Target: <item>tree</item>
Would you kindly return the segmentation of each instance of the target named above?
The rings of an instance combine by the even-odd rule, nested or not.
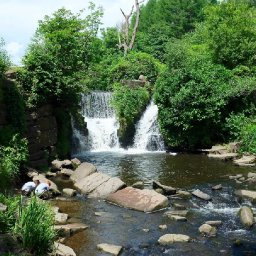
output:
[[[5,49],[3,48],[5,44],[3,39],[0,38],[0,78],[2,77],[4,73],[10,65],[11,64],[10,61],[9,57]]]
[[[119,49],[122,49],[123,47],[124,53],[125,56],[128,52],[128,51],[132,49],[134,44],[137,31],[139,25],[140,11],[140,5],[144,0],[141,2],[140,2],[137,0],[135,0],[136,16],[133,28],[131,38],[129,34],[130,30],[130,19],[133,13],[134,6],[132,6],[132,9],[130,13],[129,14],[125,14],[123,10],[121,8],[121,11],[125,19],[124,23],[121,26],[121,31],[119,37],[119,43],[118,45]]]
[[[34,38],[23,61],[24,65],[24,70],[21,74],[21,81],[24,89],[28,96],[29,103],[33,105],[45,103],[61,104],[65,106],[77,105],[79,98],[79,94],[82,89],[80,82],[82,72],[88,68],[89,62],[94,60],[95,50],[93,46],[97,42],[96,36],[102,14],[102,8],[95,8],[95,5],[91,3],[89,9],[91,13],[84,18],[81,10],[78,14],[74,14],[70,11],[63,8],[58,10],[51,16],[45,16],[44,20],[39,21],[39,25]]]
[[[255,54],[256,50],[256,8],[250,4],[252,1],[231,0],[222,2],[218,5],[212,6],[206,9],[206,18],[205,25],[208,32],[207,37],[210,50],[212,51],[215,62],[220,63],[231,69],[232,69],[239,65],[251,67],[255,66],[256,62]]]

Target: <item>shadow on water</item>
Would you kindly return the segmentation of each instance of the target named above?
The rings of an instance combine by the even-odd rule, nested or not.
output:
[[[170,255],[174,256],[233,255],[256,255],[256,234],[255,227],[248,230],[242,227],[237,213],[242,204],[252,204],[246,201],[238,201],[234,194],[234,190],[238,188],[247,188],[245,184],[238,184],[229,180],[228,176],[240,173],[246,174],[250,171],[255,171],[255,169],[237,167],[229,163],[208,159],[207,156],[183,154],[172,156],[168,154],[145,154],[141,155],[118,153],[89,153],[82,156],[78,156],[81,160],[91,162],[97,166],[98,170],[113,176],[117,176],[129,185],[138,181],[143,181],[149,189],[153,180],[158,180],[163,184],[190,190],[198,188],[212,196],[212,202],[207,202],[194,198],[185,201],[178,198],[170,197],[170,209],[175,202],[186,204],[189,210],[186,222],[175,222],[164,215],[165,210],[150,214],[143,213],[122,208],[109,204],[103,200],[91,199],[80,197],[74,202],[58,202],[61,211],[68,213],[71,217],[81,219],[83,223],[89,225],[88,229],[73,236],[67,240],[66,244],[74,249],[78,255],[95,256],[109,255],[97,250],[97,243],[110,243],[124,246],[120,256],[147,256]],[[191,243],[178,243],[166,246],[159,245],[157,241],[159,237],[168,233],[187,234],[193,239]],[[216,237],[210,238],[203,237],[197,229],[207,220],[222,220],[223,224],[218,229]],[[211,185],[222,183],[223,189],[219,191],[212,191]],[[160,230],[159,225],[167,224],[167,230]],[[234,245],[234,241],[240,241],[240,245]]]

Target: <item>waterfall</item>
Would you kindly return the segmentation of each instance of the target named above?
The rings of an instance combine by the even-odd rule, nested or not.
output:
[[[118,139],[117,132],[119,125],[114,113],[114,109],[110,106],[111,94],[110,92],[93,92],[88,94],[83,94],[81,102],[81,113],[84,118],[85,122],[87,123],[88,135],[84,136],[77,130],[73,126],[73,139],[80,145],[76,145],[77,150],[80,154],[83,151],[100,151],[119,150],[119,143]]]
[[[153,104],[153,99],[150,104],[149,104],[142,117],[136,126],[136,133],[135,135],[133,149],[138,150],[145,151],[164,151],[165,149],[164,142],[162,137],[160,133],[159,127],[157,123],[158,109],[157,105]]]

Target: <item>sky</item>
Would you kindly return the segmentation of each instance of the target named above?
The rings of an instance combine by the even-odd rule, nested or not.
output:
[[[74,13],[78,13],[79,10],[88,8],[89,0],[0,0],[0,38],[3,38],[5,42],[5,47],[9,54],[14,65],[20,65],[22,56],[23,56],[29,43],[30,43],[38,25],[38,20],[42,20],[45,15],[50,15],[60,8],[64,7],[70,10]],[[107,27],[114,26],[122,21],[122,15],[120,11],[121,7],[125,13],[129,13],[135,0],[92,0],[98,6],[102,6],[104,10],[104,15],[102,21],[104,25],[102,27]]]

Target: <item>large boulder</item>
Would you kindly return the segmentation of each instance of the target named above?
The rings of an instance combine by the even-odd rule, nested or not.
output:
[[[217,231],[216,228],[208,224],[204,224],[199,227],[199,231],[200,233],[210,237],[215,236],[216,236]]]
[[[88,194],[90,193],[102,184],[108,181],[111,177],[105,174],[97,172],[95,172],[88,176],[75,183],[74,186],[84,194]]]
[[[150,212],[158,210],[164,208],[168,206],[168,198],[158,193],[153,190],[145,189],[142,190],[133,188],[132,187],[128,187],[109,195],[106,199],[110,202],[118,205],[121,206],[132,209],[145,212]]]
[[[76,182],[80,181],[88,176],[93,173],[97,171],[97,169],[94,165],[90,163],[84,162],[76,168],[70,177],[70,179],[75,182]]]
[[[186,235],[180,234],[166,234],[162,236],[158,239],[158,242],[163,245],[167,245],[172,244],[176,242],[188,242],[190,241],[190,237]]]
[[[104,198],[122,188],[126,186],[124,182],[118,178],[116,177],[112,177],[114,178],[111,178],[105,182],[103,183],[94,190],[89,194],[89,197],[98,198]]]
[[[251,227],[253,225],[254,221],[253,213],[252,209],[246,206],[244,206],[240,209],[239,213],[241,222],[247,227]]]

